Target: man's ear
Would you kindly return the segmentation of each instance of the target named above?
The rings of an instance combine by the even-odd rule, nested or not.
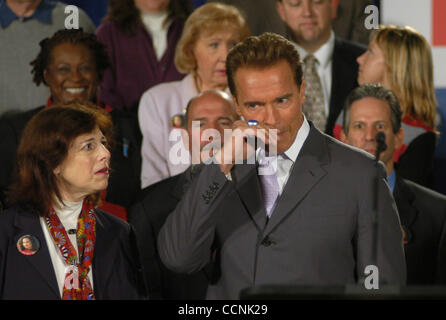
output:
[[[61,171],[60,166],[56,167],[53,171],[53,174],[57,176],[58,175],[62,172]]]
[[[395,150],[397,150],[402,146],[404,142],[404,138],[405,134],[404,129],[401,127],[398,131],[394,136],[394,140]]]
[[[299,91],[301,106],[303,106],[306,101],[305,92],[306,84],[305,80],[302,80],[302,82],[300,86],[300,91]]]
[[[331,0],[332,19],[333,19],[337,18],[337,14],[339,3],[340,0]]]
[[[241,108],[240,107],[238,103],[237,98],[236,96],[232,96],[233,101],[235,108],[235,110],[238,116],[242,116]]]
[[[282,1],[280,0],[281,1],[276,1],[276,5],[277,11],[279,15],[279,16],[283,22],[286,22],[285,11],[284,7],[283,6]]]

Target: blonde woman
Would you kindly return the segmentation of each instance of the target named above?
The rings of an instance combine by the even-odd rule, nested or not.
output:
[[[143,188],[174,175],[181,173],[189,167],[190,163],[186,161],[182,162],[170,161],[169,156],[170,150],[178,141],[168,139],[173,130],[182,130],[171,126],[171,120],[175,117],[182,114],[189,100],[201,92],[211,89],[227,90],[226,57],[230,49],[249,35],[249,29],[245,20],[235,7],[218,3],[209,3],[202,6],[192,13],[187,20],[177,47],[175,57],[175,64],[180,72],[187,74],[184,80],[161,84],[150,89],[144,93],[140,101],[138,113],[139,123],[143,137],[142,146],[142,161],[141,184]],[[173,137],[180,138],[180,134],[176,135],[174,131]],[[181,149],[182,154],[188,153],[185,149]]]
[[[433,81],[433,65],[431,49],[429,43],[421,34],[411,27],[381,26],[372,36],[368,50],[357,59],[359,66],[358,81],[360,85],[367,83],[379,83],[393,91],[399,100],[403,113],[402,125],[405,132],[404,145],[395,154],[394,159],[399,174],[405,178],[426,186],[431,185],[433,163],[436,140],[435,122],[437,102],[435,96]]]

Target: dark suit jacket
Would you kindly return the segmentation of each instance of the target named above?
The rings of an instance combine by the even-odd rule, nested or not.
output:
[[[394,195],[401,221],[402,226],[406,234],[405,252],[407,268],[407,285],[421,285],[446,284],[446,268],[443,261],[446,260],[446,196],[440,194],[410,181],[402,179],[398,174],[394,190]]]
[[[371,0],[340,0],[337,10],[337,15],[332,23],[335,34],[342,38],[361,43],[367,45],[369,42],[369,38],[371,31],[365,28],[365,20],[369,14],[364,14],[364,10],[368,5],[372,5],[375,2]]]
[[[237,299],[242,288],[270,284],[325,286],[343,285],[356,282],[364,276],[365,266],[374,264],[372,238],[373,188],[377,170],[372,157],[363,152],[339,142],[311,126],[310,132],[291,171],[290,176],[271,218],[267,220],[255,165],[237,165],[231,170],[232,182],[228,181],[217,165],[203,165],[201,173],[193,180],[185,195],[176,208],[168,217],[159,234],[158,247],[161,260],[170,268],[178,272],[193,272],[199,270],[209,262],[212,250],[216,249],[216,267],[221,276],[208,288],[207,299]],[[401,228],[394,200],[386,183],[384,167],[380,164],[378,225],[377,256],[380,283],[405,284],[406,275]]]
[[[31,299],[48,300],[60,299],[60,293],[48,249],[38,215],[31,210],[18,207],[13,207],[0,214],[0,299],[10,299],[27,300]],[[96,240],[93,262],[93,285],[96,299],[137,299],[143,296],[138,284],[139,272],[137,253],[135,248],[133,232],[127,223],[100,210],[96,210],[97,223]],[[17,239],[26,234],[34,235],[40,242],[40,249],[33,255],[26,256],[20,253],[17,248]]]
[[[357,80],[358,72],[358,64],[355,60],[366,51],[366,47],[362,45],[353,42],[340,39],[336,37],[332,64],[332,77],[331,94],[329,108],[325,133],[332,135],[333,133],[333,129],[337,119],[343,108],[345,100],[349,93],[358,86]]]
[[[133,206],[129,214],[128,219],[135,231],[141,262],[143,268],[144,280],[150,299],[173,299],[177,300],[194,299],[204,299],[205,297],[208,284],[208,279],[204,270],[190,275],[175,273],[166,268],[160,259],[157,248],[157,236],[168,215],[173,211],[184,194],[187,182],[187,176],[190,170],[189,168],[185,173],[169,178],[145,188],[142,192],[141,200]]]
[[[43,106],[24,112],[18,112],[4,114],[0,119],[0,201],[4,206],[5,202],[5,192],[11,181],[11,177],[15,162],[17,149],[20,142],[21,135],[26,125],[32,117],[44,108],[44,106]]]
[[[401,156],[395,166],[396,170],[400,176],[430,189],[433,185],[433,179],[435,151],[437,139],[436,134],[432,132],[426,132],[421,134],[409,143],[405,152]]]

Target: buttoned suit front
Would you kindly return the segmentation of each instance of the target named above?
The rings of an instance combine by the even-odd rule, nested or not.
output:
[[[165,265],[175,271],[190,273],[201,269],[211,260],[211,252],[216,251],[215,263],[216,281],[208,287],[207,299],[237,299],[241,290],[247,287],[270,284],[325,286],[342,285],[355,283],[364,276],[364,267],[377,262],[380,283],[405,284],[406,274],[401,227],[393,198],[385,180],[384,166],[379,165],[380,179],[379,185],[377,261],[373,261],[372,242],[373,183],[377,172],[372,158],[359,150],[345,145],[322,133],[311,125],[310,132],[292,168],[291,173],[270,219],[268,219],[263,205],[259,181],[255,164],[236,164],[231,171],[232,181],[228,181],[217,164],[203,165],[200,172],[193,180],[185,195],[176,208],[168,217],[158,236],[158,247],[160,256]]]

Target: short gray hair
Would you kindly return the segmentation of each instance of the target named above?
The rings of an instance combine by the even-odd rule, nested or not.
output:
[[[391,119],[393,132],[395,133],[399,131],[401,127],[402,111],[398,100],[393,92],[379,84],[365,84],[356,88],[350,93],[346,99],[343,112],[343,129],[345,133],[348,133],[348,129],[350,118],[350,112],[351,106],[354,102],[368,97],[373,98],[387,102],[390,108],[391,114]]]

